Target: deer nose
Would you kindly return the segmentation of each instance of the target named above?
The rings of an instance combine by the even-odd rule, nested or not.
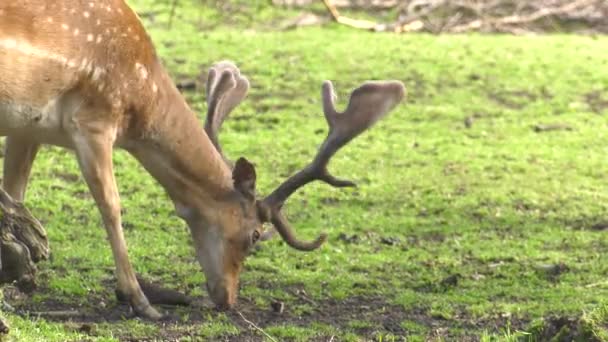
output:
[[[207,291],[211,299],[216,306],[217,309],[223,311],[231,309],[236,303],[236,294],[233,293],[222,283],[214,285],[207,282],[206,285]]]

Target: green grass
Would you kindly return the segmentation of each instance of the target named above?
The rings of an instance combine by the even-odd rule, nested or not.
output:
[[[312,157],[327,127],[321,114],[320,85],[326,78],[334,81],[343,107],[351,90],[367,79],[400,79],[408,88],[408,100],[371,131],[353,142],[335,157],[331,165],[334,174],[359,181],[358,189],[339,190],[315,183],[291,197],[286,209],[300,236],[312,238],[322,230],[329,232],[329,241],[318,252],[297,253],[275,238],[247,260],[240,297],[248,311],[244,315],[255,323],[259,314],[269,318],[270,303],[277,300],[285,302],[285,314],[259,325],[277,340],[376,340],[391,341],[407,335],[408,340],[542,340],[553,327],[557,334],[578,330],[578,337],[608,340],[607,232],[591,229],[594,224],[608,221],[606,117],[608,113],[608,39],[562,35],[537,37],[396,35],[367,33],[336,26],[281,32],[271,29],[272,24],[298,11],[273,10],[257,1],[227,25],[217,21],[215,11],[182,4],[171,30],[167,29],[167,5],[143,1],[131,1],[141,12],[159,10],[160,14],[142,17],[174,79],[196,78],[218,59],[233,59],[252,83],[250,95],[225,124],[220,137],[225,151],[233,159],[245,155],[257,165],[258,187],[264,194]],[[47,228],[54,259],[40,264],[41,293],[13,304],[18,308],[56,302],[73,307],[115,307],[111,252],[98,214],[71,153],[55,148],[44,148],[37,159],[26,203]],[[132,262],[142,275],[198,297],[208,297],[200,288],[204,277],[196,264],[186,226],[175,217],[169,198],[126,152],[115,153],[115,169],[122,197],[126,235]],[[12,330],[9,341],[109,340],[161,336],[187,340],[249,337],[264,338],[236,315],[219,315],[208,309],[178,309],[179,322],[161,325],[129,319],[93,323],[93,332],[83,333],[78,324],[7,314]],[[201,116],[205,108],[202,90],[185,94]],[[535,133],[534,124],[566,124],[573,129]],[[567,270],[554,277],[545,270],[563,262]],[[572,327],[549,326],[559,318],[570,318]],[[463,124],[467,117],[473,118],[470,129]],[[342,235],[357,241],[349,244]]]

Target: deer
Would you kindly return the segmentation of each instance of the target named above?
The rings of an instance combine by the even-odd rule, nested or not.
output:
[[[113,169],[112,154],[114,149],[126,149],[164,189],[174,206],[176,215],[188,225],[196,256],[206,280],[203,285],[213,303],[221,310],[234,307],[238,295],[239,279],[245,258],[256,243],[272,238],[276,232],[288,246],[301,251],[317,250],[325,241],[328,234],[322,233],[312,241],[301,241],[281,210],[287,199],[300,188],[313,181],[321,181],[335,187],[351,187],[356,183],[334,177],[328,170],[328,163],[338,150],[369,128],[397,106],[405,96],[405,87],[401,81],[367,81],[353,91],[344,113],[335,109],[335,92],[331,81],[323,81],[321,89],[322,105],[329,132],[310,164],[288,178],[267,196],[261,198],[256,191],[256,172],[253,163],[242,157],[233,162],[224,155],[217,136],[222,124],[232,111],[245,99],[250,87],[248,80],[233,62],[223,61],[213,64],[208,73],[206,88],[207,110],[205,124],[201,123],[171,79],[138,16],[123,0],[59,0],[0,1],[0,135],[5,137],[2,188],[17,201],[23,202],[34,160],[41,145],[59,146],[74,151],[81,174],[100,213],[114,258],[117,287],[136,315],[153,320],[162,318],[161,314],[152,306],[141,288],[129,258],[121,221],[120,197]]]

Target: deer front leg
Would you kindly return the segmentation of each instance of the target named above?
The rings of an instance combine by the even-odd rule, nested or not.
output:
[[[25,193],[32,166],[34,160],[40,145],[27,139],[11,136],[7,136],[5,143],[5,151],[3,173],[2,188],[15,200],[21,202],[24,200]]]
[[[141,289],[129,260],[127,248],[121,223],[120,201],[113,172],[112,160],[113,138],[111,133],[98,133],[77,133],[74,138],[74,144],[80,168],[99,209],[109,238],[116,266],[116,275],[118,282],[118,291],[129,300],[130,304],[137,315],[156,320],[162,317],[151,305]]]

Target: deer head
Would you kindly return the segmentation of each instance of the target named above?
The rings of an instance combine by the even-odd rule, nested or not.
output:
[[[244,158],[240,158],[233,164],[222,154],[223,158],[232,171],[234,192],[224,200],[224,207],[218,211],[214,224],[194,219],[189,220],[191,231],[195,241],[199,261],[207,278],[207,289],[214,302],[221,307],[230,307],[235,303],[238,290],[238,280],[242,264],[250,249],[258,242],[272,237],[272,231],[263,232],[263,223],[270,223],[289,246],[301,251],[311,251],[320,247],[328,236],[324,232],[312,241],[303,241],[297,238],[294,230],[280,210],[291,194],[308,183],[319,180],[335,187],[356,186],[353,182],[336,178],[329,173],[327,166],[332,156],[341,148],[392,110],[405,96],[405,86],[399,81],[367,82],[352,92],[347,108],[342,114],[334,108],[334,91],[331,81],[324,81],[322,88],[323,108],[329,128],[329,132],[311,163],[285,181],[265,198],[258,197],[256,193],[256,174],[254,166]],[[221,62],[214,65],[209,72],[207,86],[207,97],[208,111],[204,129],[218,152],[222,151],[218,137],[220,127],[229,114],[245,97],[250,84],[236,66],[229,62]]]

